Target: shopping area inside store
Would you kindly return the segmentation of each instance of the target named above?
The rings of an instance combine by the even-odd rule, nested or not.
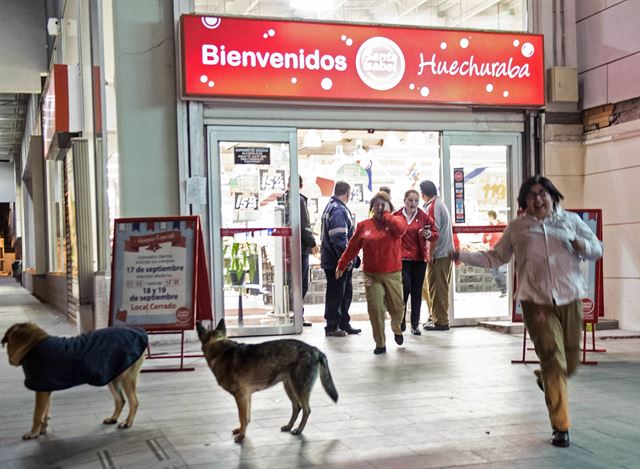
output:
[[[232,326],[271,326],[292,323],[288,294],[294,283],[291,277],[290,238],[276,236],[266,231],[240,231],[254,227],[289,227],[283,195],[290,175],[290,146],[284,143],[220,142],[222,227],[234,229],[232,237],[222,238],[225,268],[224,309],[226,322]],[[303,182],[300,192],[306,196],[312,229],[319,244],[322,212],[330,198],[336,181],[345,180],[351,185],[351,198],[348,204],[356,223],[369,216],[369,199],[383,186],[389,187],[395,210],[402,208],[405,191],[412,189],[419,191],[419,183],[426,178],[432,180],[441,191],[449,191],[445,200],[454,200],[452,187],[444,187],[441,180],[443,152],[441,134],[437,132],[417,132],[386,130],[300,129],[297,133],[297,168]],[[445,168],[464,168],[465,190],[464,225],[489,225],[487,211],[494,210],[501,221],[506,222],[509,214],[507,174],[508,157],[506,147],[498,145],[450,145],[445,153],[449,161]],[[455,266],[453,304],[455,319],[506,318],[510,313],[508,296],[502,295],[489,270],[465,266]],[[326,278],[318,256],[310,255],[309,291],[304,300],[305,318],[321,322],[324,310]],[[353,276],[353,302],[350,313],[362,319],[367,319],[363,273],[356,269]],[[470,250],[488,249],[481,233],[456,235],[462,248]],[[268,148],[268,164],[261,158],[239,164],[237,148],[257,148]],[[242,285],[230,277],[244,276]],[[452,221],[456,211],[450,205]],[[258,191],[246,190],[250,187],[259,187]],[[424,306],[423,320],[427,314]]]

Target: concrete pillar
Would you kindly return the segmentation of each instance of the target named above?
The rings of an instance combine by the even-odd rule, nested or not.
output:
[[[113,0],[113,9],[115,82],[118,130],[120,210],[122,217],[173,215],[179,215],[179,184],[176,115],[176,75],[173,8],[172,2],[161,0]]]

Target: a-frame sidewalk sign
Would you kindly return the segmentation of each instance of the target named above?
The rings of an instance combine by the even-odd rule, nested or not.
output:
[[[112,269],[109,314],[109,325],[139,327],[151,334],[180,334],[180,350],[178,354],[151,353],[151,348],[147,352],[147,359],[180,359],[180,365],[176,368],[155,368],[142,371],[188,371],[194,368],[184,368],[184,358],[201,357],[201,354],[184,354],[184,332],[194,329],[196,320],[212,321],[211,293],[200,220],[198,216],[176,216],[172,217],[122,218],[115,219],[112,255]]]

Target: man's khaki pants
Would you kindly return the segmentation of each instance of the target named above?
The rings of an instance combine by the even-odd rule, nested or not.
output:
[[[365,272],[365,287],[368,312],[373,332],[373,336],[377,347],[384,347],[386,342],[385,339],[385,309],[389,311],[391,319],[391,328],[394,334],[401,335],[401,322],[404,315],[404,304],[402,294],[402,271],[387,273],[379,273]]]
[[[426,302],[429,309],[429,314],[434,324],[440,326],[447,326],[449,323],[448,315],[449,301],[452,267],[452,262],[448,257],[436,259],[428,263],[426,276],[423,284],[422,295]]]
[[[566,305],[559,306],[539,305],[529,302],[522,302],[524,324],[534,344],[536,353],[540,361],[541,377],[543,384],[546,403],[552,428],[559,431],[567,431],[570,427],[568,403],[567,378],[574,373],[579,363],[580,353],[580,338],[582,318],[582,305],[580,299]]]

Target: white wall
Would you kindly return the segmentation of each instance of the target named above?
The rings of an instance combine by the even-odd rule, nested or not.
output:
[[[0,162],[0,203],[15,202],[16,195],[15,192],[15,185],[14,164],[9,162]]]
[[[640,120],[631,122],[588,133],[585,142],[585,188],[584,195],[586,207],[601,207],[603,212],[603,235],[605,250],[603,261],[604,283],[605,317],[619,320],[619,328],[640,331],[640,184]]]
[[[46,72],[46,45],[44,9],[44,0],[0,0],[0,65],[0,93],[39,93],[41,89],[40,75]]]
[[[640,0],[575,0],[576,14],[576,32],[578,48],[578,77],[581,89],[582,108],[587,109],[601,105],[623,101],[640,96]]]

